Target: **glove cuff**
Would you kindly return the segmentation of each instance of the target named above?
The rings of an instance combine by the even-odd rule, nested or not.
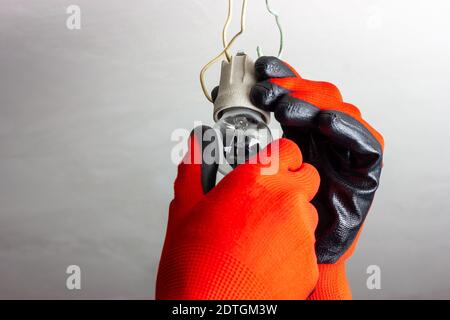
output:
[[[335,264],[318,264],[319,274],[319,279],[317,283],[316,287],[313,293],[309,296],[308,300],[351,300],[352,296],[346,274],[345,264],[344,262],[340,262]]]

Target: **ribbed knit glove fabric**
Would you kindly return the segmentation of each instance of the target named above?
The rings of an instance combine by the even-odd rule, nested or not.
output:
[[[170,205],[168,226],[157,277],[156,299],[305,299],[311,294],[318,280],[318,271],[314,245],[315,241],[314,231],[317,225],[317,212],[310,202],[319,188],[319,175],[314,167],[302,162],[302,155],[297,145],[286,139],[277,140],[267,147],[267,156],[261,155],[256,164],[242,164],[226,176],[215,186],[210,177],[216,173],[204,163],[193,163],[193,159],[201,159],[204,148],[201,135],[191,134],[189,151],[180,165],[174,187],[175,195]],[[273,174],[262,174],[261,168],[267,167],[268,160],[273,161],[279,159],[279,169]]]
[[[313,165],[319,172],[321,181],[319,191],[312,201],[319,214],[319,221],[316,233],[316,250],[319,266],[319,280],[311,299],[351,299],[351,293],[345,273],[345,261],[353,252],[362,226],[368,212],[378,186],[381,171],[384,141],[382,136],[363,119],[358,108],[351,104],[344,102],[338,89],[331,83],[303,79],[291,66],[274,57],[261,57],[255,63],[255,71],[258,82],[253,88],[250,95],[254,104],[267,111],[272,111],[282,126],[285,137],[295,142],[301,149],[304,161]]]

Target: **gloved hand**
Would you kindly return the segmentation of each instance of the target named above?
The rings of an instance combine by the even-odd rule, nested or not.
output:
[[[175,182],[175,196],[170,205],[168,226],[157,278],[156,299],[306,299],[315,287],[318,278],[317,261],[314,248],[314,231],[317,225],[317,212],[310,202],[316,193],[319,185],[319,177],[315,168],[302,162],[302,155],[295,143],[286,139],[277,140],[267,147],[267,156],[262,151],[256,164],[243,163],[222,179],[214,188],[217,165],[208,165],[202,156],[206,150],[211,150],[209,143],[202,143],[202,131],[197,128],[191,136],[188,153],[178,168],[178,175]],[[279,158],[279,169],[272,175],[261,174],[261,169]]]
[[[343,102],[340,92],[333,84],[303,79],[291,66],[274,57],[261,57],[255,63],[255,69],[258,82],[251,90],[251,99],[255,105],[267,111],[273,111],[276,118],[282,126],[284,136],[295,142],[300,147],[304,161],[313,165],[319,172],[321,180],[319,191],[312,201],[319,214],[319,221],[316,233],[316,250],[320,273],[318,285],[311,299],[351,299],[351,294],[346,277],[344,262],[352,254],[362,226],[368,212],[378,186],[382,165],[383,137],[363,119],[359,110],[353,105]]]

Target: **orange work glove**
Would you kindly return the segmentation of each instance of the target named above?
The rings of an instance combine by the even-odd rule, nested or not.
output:
[[[333,84],[302,79],[293,68],[275,57],[261,57],[255,63],[255,69],[258,82],[252,89],[251,98],[254,104],[267,111],[273,111],[277,120],[281,123],[285,137],[295,141],[302,151],[304,161],[313,165],[319,171],[321,182],[319,190],[312,202],[319,214],[319,221],[316,233],[316,252],[318,260],[320,276],[316,289],[310,299],[350,299],[351,295],[345,272],[345,262],[354,250],[360,230],[368,212],[378,186],[382,165],[383,137],[363,119],[359,110],[353,105],[343,102],[340,92]]]
[[[297,145],[286,139],[277,140],[267,147],[267,156],[262,155],[256,164],[242,164],[226,176],[215,186],[216,165],[208,165],[206,161],[193,161],[200,159],[208,146],[201,132],[209,129],[204,126],[200,132],[196,128],[190,139],[188,153],[178,168],[178,175],[175,182],[175,196],[170,206],[168,226],[157,277],[156,299],[306,299],[314,289],[318,278],[317,260],[314,247],[315,240],[314,231],[317,225],[317,212],[310,202],[316,193],[319,185],[319,177],[315,168],[302,162],[302,155]],[[274,174],[264,175],[261,170],[269,160],[275,161],[279,158],[279,168]],[[279,142],[279,149],[275,147]]]

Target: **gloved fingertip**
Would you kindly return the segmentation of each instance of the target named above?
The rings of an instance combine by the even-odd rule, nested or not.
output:
[[[260,81],[273,78],[295,77],[299,75],[288,65],[277,57],[269,56],[262,56],[256,60],[255,65],[255,72],[256,78]]]
[[[179,212],[185,212],[187,211],[181,208],[191,208],[203,195],[203,191],[201,185],[201,148],[196,138],[195,134],[191,134],[188,140],[188,150],[180,164],[178,165],[177,176],[174,183],[174,199],[171,205],[177,207]]]
[[[266,111],[274,111],[274,106],[277,100],[289,91],[273,83],[269,80],[270,81],[265,81],[259,82],[253,86],[250,92],[250,99],[254,105]]]
[[[188,142],[188,148],[187,152],[182,161],[182,164],[190,165],[193,164],[201,164],[201,127],[198,127],[193,129],[189,137]]]
[[[278,155],[279,155],[280,167],[286,167],[290,171],[295,171],[299,169],[302,165],[303,157],[300,149],[296,143],[289,139],[281,138],[279,141],[279,147],[278,145],[279,150]]]
[[[217,98],[219,90],[219,86],[216,86],[211,92],[211,97],[213,102],[215,102],[215,101]]]
[[[282,171],[284,172],[297,170],[302,164],[302,155],[298,146],[294,142],[290,140],[285,138],[281,138],[273,141],[265,148],[256,155],[256,158],[260,166],[270,168],[270,172],[274,174]]]
[[[218,166],[215,151],[219,149],[209,146],[213,143],[217,143],[218,141],[215,130],[207,126],[198,126],[191,131],[188,142],[188,150],[181,163],[178,168],[178,174],[175,185],[175,190],[188,187],[190,193],[191,192],[205,194],[211,190],[215,185]],[[210,154],[204,151],[209,147],[215,154]]]
[[[305,192],[308,197],[307,201],[311,201],[317,193],[320,185],[320,176],[316,168],[312,165],[307,163],[303,163],[299,169],[298,173],[295,177],[296,180]]]
[[[285,95],[278,103],[275,109],[275,118],[284,126],[289,126],[303,128],[309,128],[313,127],[315,123],[316,117],[320,111],[320,109],[313,105],[305,101],[297,99],[289,95]]]

